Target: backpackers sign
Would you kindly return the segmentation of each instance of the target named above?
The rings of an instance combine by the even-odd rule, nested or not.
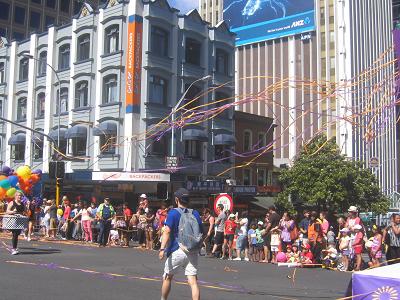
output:
[[[141,78],[142,56],[142,46],[143,24],[143,18],[138,15],[131,15],[128,19],[128,40],[127,45],[126,78],[126,95],[125,99],[126,105],[126,113],[140,113],[140,102]]]

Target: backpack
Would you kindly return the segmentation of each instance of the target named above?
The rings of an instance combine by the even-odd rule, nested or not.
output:
[[[188,208],[186,213],[183,209],[178,208],[177,211],[182,215],[179,222],[178,233],[178,243],[180,248],[185,252],[192,252],[200,250],[202,246],[203,239],[203,235],[200,229],[200,226],[196,218],[193,214],[193,210]]]

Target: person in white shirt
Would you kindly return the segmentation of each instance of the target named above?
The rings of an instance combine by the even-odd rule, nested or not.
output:
[[[237,257],[233,260],[242,260],[241,257],[241,252],[244,251],[244,255],[245,255],[244,259],[245,261],[249,261],[248,252],[248,240],[247,236],[248,230],[248,223],[247,212],[243,211],[239,220],[236,213],[236,221],[240,228],[237,239],[236,244],[236,253]]]

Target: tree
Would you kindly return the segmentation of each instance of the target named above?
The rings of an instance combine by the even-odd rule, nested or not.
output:
[[[300,153],[295,159],[292,167],[288,169],[283,170],[279,178],[284,188],[283,192],[278,195],[277,205],[289,210],[293,210],[294,206],[313,207],[333,212],[343,212],[347,210],[350,205],[355,205],[362,211],[378,213],[387,213],[389,206],[389,199],[383,195],[375,177],[372,173],[370,169],[364,168],[364,163],[357,161],[352,161],[340,154],[340,150],[334,140],[327,140],[326,135],[319,135],[313,139],[302,149]]]

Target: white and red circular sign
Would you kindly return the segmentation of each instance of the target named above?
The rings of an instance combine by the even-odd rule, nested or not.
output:
[[[224,206],[224,211],[229,210],[232,212],[233,210],[233,201],[232,197],[228,194],[224,193],[225,194],[220,194],[215,198],[214,205],[214,211],[218,214],[217,207],[220,203],[221,204]]]

